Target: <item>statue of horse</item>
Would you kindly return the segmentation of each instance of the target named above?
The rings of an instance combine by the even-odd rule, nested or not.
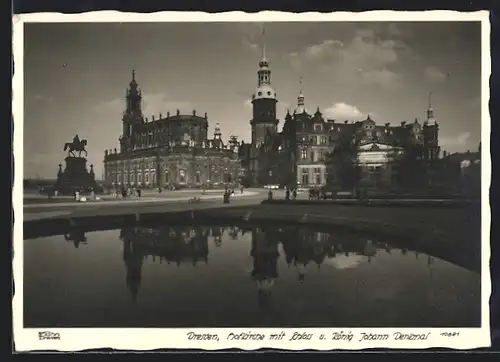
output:
[[[86,139],[82,139],[82,140],[74,142],[69,142],[65,143],[63,151],[69,150],[68,151],[68,156],[71,156],[76,157],[75,152],[77,152],[80,154],[77,156],[81,157],[81,153],[84,152],[86,157],[88,154],[85,148],[87,144],[87,140]]]

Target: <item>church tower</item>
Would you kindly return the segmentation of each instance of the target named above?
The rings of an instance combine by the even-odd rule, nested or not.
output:
[[[434,110],[432,106],[432,92],[430,92],[428,102],[427,115],[426,120],[423,127],[424,145],[425,151],[424,155],[424,159],[429,160],[435,160],[439,158],[440,149],[439,144],[439,127],[434,117]]]
[[[434,111],[432,107],[432,92],[430,92],[429,95],[428,105],[427,114],[427,123],[431,125],[435,123],[434,115]]]
[[[132,146],[133,136],[136,130],[137,126],[143,123],[142,104],[142,93],[135,78],[135,69],[132,72],[132,79],[126,92],[126,108],[123,114],[122,120],[123,128],[122,135],[120,139],[121,148],[122,152],[125,151]]]
[[[276,117],[276,106],[277,102],[275,90],[271,87],[271,71],[269,67],[269,63],[266,56],[266,51],[264,39],[262,41],[262,57],[259,63],[259,69],[257,73],[258,77],[258,85],[252,97],[253,112],[253,116],[250,122],[251,126],[252,136],[251,134],[252,146],[255,148],[264,142],[267,134],[273,135],[277,133],[277,129],[278,121]],[[264,28],[262,34],[264,38]]]

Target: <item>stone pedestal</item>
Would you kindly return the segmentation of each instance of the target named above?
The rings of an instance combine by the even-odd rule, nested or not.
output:
[[[79,157],[67,157],[65,160],[66,166],[63,172],[60,164],[60,169],[55,187],[55,188],[60,194],[71,195],[77,190],[84,193],[88,193],[92,191],[101,192],[100,188],[96,182],[94,173],[91,164],[91,169],[89,173],[86,165],[87,161],[85,158]]]

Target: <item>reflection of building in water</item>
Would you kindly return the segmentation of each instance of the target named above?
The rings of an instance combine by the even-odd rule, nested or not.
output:
[[[142,274],[142,266],[144,259],[151,256],[154,263],[157,259],[161,264],[165,260],[168,264],[176,263],[178,267],[185,262],[191,262],[195,267],[199,261],[208,262],[208,240],[206,231],[201,228],[196,227],[182,228],[173,228],[164,227],[155,229],[143,228],[131,228],[121,229],[120,238],[123,242],[123,257],[127,271],[126,284],[131,293],[133,299],[136,299],[141,282]]]
[[[257,284],[258,292],[259,306],[262,308],[267,308],[271,306],[271,294],[274,283],[278,276],[277,263],[279,257],[278,246],[278,239],[271,234],[259,228],[252,231],[252,240],[251,255],[254,259],[253,264],[253,269],[251,275]]]
[[[86,245],[87,243],[87,239],[84,232],[80,230],[76,229],[75,229],[70,232],[65,234],[64,233],[65,240],[69,242],[73,242],[75,248],[78,248],[80,244],[82,244]]]
[[[286,256],[287,263],[290,267],[291,263],[297,268],[299,281],[303,282],[305,279],[305,267],[311,262],[316,264],[318,269],[328,255],[328,234],[325,233],[312,231],[307,229],[294,229],[296,228],[285,231],[283,235],[282,243]]]
[[[214,243],[216,247],[220,247],[222,243],[222,236],[223,232],[222,228],[218,227],[211,227],[207,230],[209,231],[208,236],[213,239]]]

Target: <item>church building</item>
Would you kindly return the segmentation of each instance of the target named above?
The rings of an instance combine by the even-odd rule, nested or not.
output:
[[[144,117],[142,110],[142,93],[135,78],[135,71],[132,71],[132,79],[126,92],[125,103],[126,107],[122,118],[122,134],[119,138],[120,149],[106,150],[104,156],[104,173],[106,183],[119,187],[158,187],[162,188],[203,187],[218,187],[238,181],[240,166],[238,158],[239,146],[237,138],[233,136],[226,144],[223,140],[219,124],[216,123],[212,138],[208,134],[208,117],[206,112],[203,116],[197,115],[195,110],[189,115],[182,115],[178,109],[174,114],[159,115],[157,119]]]

